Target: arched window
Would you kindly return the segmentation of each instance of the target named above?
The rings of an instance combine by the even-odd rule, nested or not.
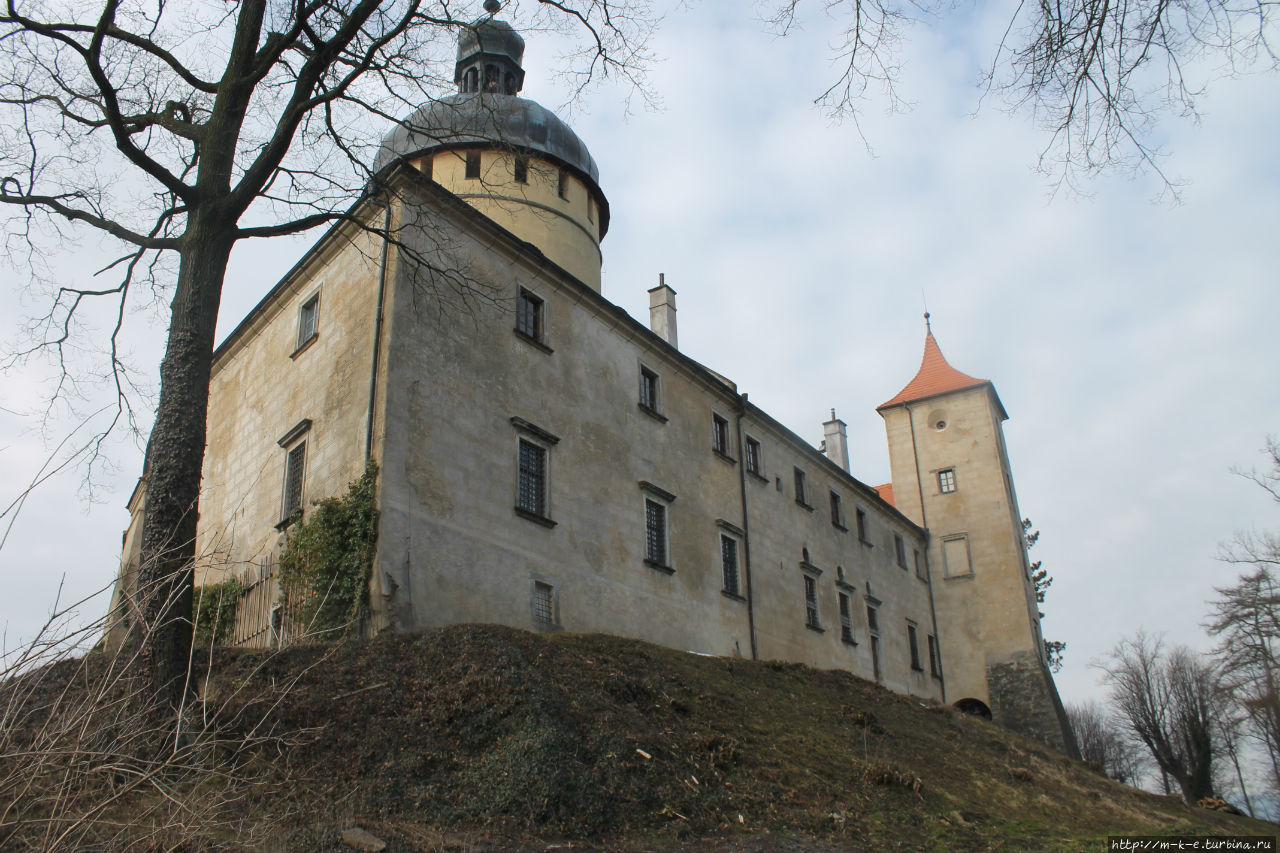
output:
[[[479,78],[478,71],[474,66],[465,72],[463,90],[464,93],[473,93],[478,91],[478,80]]]

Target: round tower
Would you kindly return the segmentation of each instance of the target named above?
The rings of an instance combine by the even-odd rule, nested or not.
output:
[[[400,157],[502,226],[599,293],[601,287],[601,254],[599,245],[608,228],[609,207],[598,183],[598,167],[580,138],[552,112],[533,101],[516,96],[523,86],[524,39],[507,23],[493,18],[501,5],[495,0],[486,0],[487,16],[464,28],[459,35],[455,76],[458,93],[424,105],[386,135],[375,161],[376,172]]]

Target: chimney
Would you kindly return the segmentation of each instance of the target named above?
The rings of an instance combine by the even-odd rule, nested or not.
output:
[[[676,318],[675,291],[665,283],[665,274],[660,273],[658,286],[649,290],[650,300],[650,329],[674,347],[678,348]]]
[[[831,420],[824,423],[824,436],[823,449],[828,458],[841,467],[846,473],[850,473],[850,466],[847,440],[846,423],[836,417],[834,409],[831,409]]]

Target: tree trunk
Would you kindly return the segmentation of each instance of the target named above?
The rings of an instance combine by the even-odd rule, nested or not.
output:
[[[173,300],[166,352],[162,362],[160,398],[148,448],[148,467],[139,574],[142,623],[133,627],[139,647],[136,673],[148,688],[148,697],[156,714],[172,714],[181,707],[187,681],[186,674],[192,639],[193,567],[213,343],[223,280],[234,238],[235,224],[218,221],[218,215],[206,209],[192,211],[180,250],[179,275]]]

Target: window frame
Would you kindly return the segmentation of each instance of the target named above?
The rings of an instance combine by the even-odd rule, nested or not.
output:
[[[559,437],[522,418],[513,416],[508,420],[516,430],[515,467],[515,489],[513,511],[520,517],[548,528],[553,528],[558,524],[552,518],[552,448],[560,441]],[[541,512],[524,504],[524,483],[525,473],[523,449],[526,445],[540,451],[541,465]]]
[[[276,443],[285,451],[284,473],[280,503],[280,519],[276,526],[278,530],[283,530],[302,517],[305,511],[307,471],[307,462],[310,455],[307,448],[312,421],[308,419],[303,419],[281,437]],[[296,503],[290,497],[296,492]],[[290,485],[296,475],[296,485]],[[296,470],[294,464],[295,458],[297,462]]]
[[[941,537],[941,549],[943,564],[943,576],[945,580],[972,578],[974,574],[974,570],[968,534],[964,533],[946,535]],[[948,547],[950,543],[962,542],[964,561],[963,570],[953,571],[951,556],[954,551]]]
[[[517,494],[515,508],[521,515],[538,519],[549,519],[549,448],[523,435],[517,439]],[[526,459],[536,462],[536,469],[526,466]]]
[[[805,509],[812,510],[813,508],[808,499],[808,491],[807,472],[798,466],[793,466],[793,477],[795,492],[795,502]]]
[[[958,491],[958,485],[955,466],[937,470],[936,479],[940,495],[953,494]]]
[[[735,598],[743,598],[741,588],[741,543],[738,537],[722,529],[719,532],[721,561],[722,591],[725,595]],[[732,560],[727,558],[732,554]]]
[[[910,666],[912,671],[919,672],[924,672],[921,658],[918,637],[918,626],[914,623],[908,620],[907,625],[908,644],[910,656]]]
[[[930,661],[930,674],[935,678],[942,679],[942,673],[939,644],[936,635],[927,634],[927,643]]]
[[[744,454],[747,473],[767,482],[763,469],[763,460],[762,445],[759,440],[747,434],[745,438],[745,447]]]
[[[729,430],[729,422],[727,418],[713,410],[712,415],[712,448],[715,453],[726,459],[732,460],[732,443]]]
[[[643,561],[648,567],[669,574],[675,573],[672,545],[672,520],[671,507],[675,500],[675,495],[647,481],[641,481],[642,502],[644,529]],[[654,518],[660,519],[661,526],[659,530],[661,553],[654,551]]]
[[[867,512],[861,507],[857,507],[855,514],[856,530],[859,542],[870,547],[872,544],[869,539],[868,534]]]
[[[516,300],[516,320],[514,331],[525,340],[546,347],[546,324],[547,312],[545,299],[528,288],[522,286],[518,288]],[[532,312],[532,331],[529,322],[530,312]]]
[[[905,540],[902,534],[898,532],[894,532],[894,544],[895,558],[898,566],[904,570],[908,568],[906,557],[906,551]]]
[[[540,576],[531,576],[530,581],[530,613],[532,622],[536,629],[545,630],[561,629],[560,603],[559,598],[559,585],[556,581]],[[549,608],[540,607],[541,598],[540,593],[543,589],[549,590]],[[548,612],[549,618],[543,618],[542,614],[544,610]]]
[[[318,288],[299,304],[295,344],[294,349],[290,355],[291,359],[296,357],[318,339],[318,328],[320,301],[320,291]]]
[[[517,153],[513,155],[512,167],[513,179],[515,183],[528,184],[529,180],[529,171],[530,163],[527,155]]]
[[[803,573],[803,578],[805,597],[805,625],[807,629],[823,632],[817,594],[817,579],[813,574]]]
[[[464,166],[464,180],[479,180],[482,176],[482,152],[477,149],[471,149],[463,152]]]
[[[641,363],[639,367],[638,384],[638,408],[647,414],[665,423],[668,419],[662,414],[663,392],[661,375],[647,364]]]
[[[851,595],[847,591],[838,591],[839,612],[841,624],[841,642],[856,647],[857,643],[853,633],[854,625],[851,613]]]
[[[831,522],[833,526],[843,531],[847,531],[844,519],[843,499],[841,494],[833,489],[829,489],[830,497]]]

